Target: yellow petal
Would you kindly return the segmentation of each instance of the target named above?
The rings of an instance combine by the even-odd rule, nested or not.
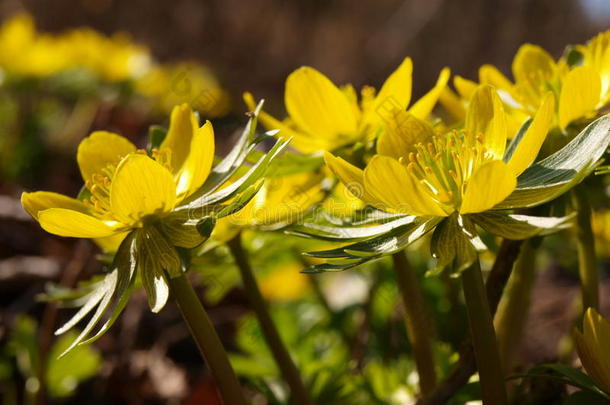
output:
[[[111,212],[118,221],[130,225],[138,223],[144,216],[169,212],[174,206],[176,201],[175,184],[172,176],[168,170],[144,154],[131,154],[120,163],[111,184],[110,195]]]
[[[463,120],[465,116],[465,110],[463,100],[454,92],[450,88],[446,87],[441,93],[439,97],[439,102],[445,109],[450,114],[455,118],[459,120]]]
[[[354,196],[364,200],[364,171],[352,165],[343,159],[335,156],[328,152],[324,154],[325,163],[332,172],[346,187]]]
[[[414,116],[421,119],[425,119],[432,111],[438,100],[441,94],[446,87],[450,76],[450,68],[444,68],[441,72],[434,87],[414,104],[409,110]]]
[[[600,100],[601,92],[601,80],[599,74],[595,69],[585,66],[579,66],[570,71],[564,78],[562,84],[559,101],[559,125],[561,129],[565,129],[573,120],[585,117],[594,112],[596,107]]]
[[[385,156],[376,155],[371,160],[364,172],[364,182],[366,193],[369,199],[367,203],[380,209],[420,216],[443,216],[447,215],[418,181],[408,172],[406,168],[395,159]]]
[[[544,98],[541,105],[536,114],[527,131],[521,140],[508,163],[509,167],[517,177],[521,173],[530,166],[535,159],[546,137],[552,122],[554,111],[554,96],[549,91]]]
[[[192,139],[196,130],[199,128],[197,117],[188,104],[182,104],[173,108],[171,113],[169,129],[166,137],[160,146],[160,150],[167,149],[171,150],[171,165],[173,173],[178,173],[187,158],[189,154]]]
[[[465,124],[465,130],[471,136],[482,137],[482,141],[489,155],[496,159],[501,160],[503,157],[506,145],[507,133],[507,128],[506,115],[502,103],[497,94],[494,88],[488,85],[480,85],[473,95],[466,115]]]
[[[536,45],[530,44],[524,44],[519,49],[516,54],[512,64],[513,75],[517,84],[526,86],[539,87],[542,80],[551,78],[554,74],[556,69],[556,64],[551,55],[542,48]]]
[[[280,131],[278,135],[286,139],[291,138],[290,146],[306,154],[332,149],[330,143],[326,140],[322,138],[314,138],[307,134],[297,131],[289,126],[287,122],[280,121],[264,111],[260,111],[258,118],[265,127],[270,130],[276,129]],[[251,93],[245,91],[243,98],[250,111],[254,111],[256,104]]]
[[[40,192],[25,193],[27,192],[22,193],[21,200],[22,205],[25,210],[29,214],[35,219],[37,219],[39,212],[51,208],[64,208],[81,212],[86,213],[89,211],[85,205],[79,200],[57,193],[52,192],[38,191]]]
[[[477,83],[473,81],[464,78],[458,75],[457,74],[454,78],[453,84],[455,88],[458,93],[463,99],[470,100],[477,88]]]
[[[516,186],[516,177],[508,165],[499,160],[494,160],[486,163],[477,169],[467,183],[460,210],[460,213],[465,214],[483,212],[490,209],[510,195]]]
[[[207,178],[211,170],[214,158],[215,145],[214,142],[214,131],[210,121],[206,121],[204,125],[196,130],[191,142],[189,153],[178,174],[176,182],[176,193],[179,199],[186,198],[198,189],[204,182]]]
[[[61,236],[69,237],[90,238],[98,238],[107,237],[117,233],[119,229],[119,225],[111,225],[85,213],[64,208],[52,208],[39,212],[38,220],[43,229],[50,233]]]
[[[583,321],[583,331],[582,335],[578,332],[574,333],[575,341],[578,353],[582,363],[587,372],[597,385],[606,391],[610,393],[610,324],[598,313],[593,308],[589,308],[586,312]]]
[[[414,145],[421,142],[426,143],[434,134],[433,128],[426,122],[417,118],[407,111],[397,111],[393,118],[387,122],[385,131],[379,136],[377,143],[377,153],[387,156],[393,157],[397,159],[401,157],[408,157],[409,153],[416,152]]]
[[[116,253],[120,245],[129,232],[120,232],[113,235],[107,237],[99,238],[94,239],[94,241],[100,248],[103,252],[108,253]]]
[[[379,92],[372,102],[368,105],[366,115],[364,119],[366,124],[372,125],[382,123],[387,115],[392,116],[396,110],[406,110],[411,100],[412,86],[412,73],[413,67],[411,58],[405,58],[399,67],[386,79]]]
[[[353,140],[357,135],[357,120],[353,113],[352,106],[345,94],[324,75],[311,67],[302,67],[290,74],[286,81],[285,98],[286,108],[291,118],[299,128],[306,132],[313,138],[321,138],[331,142],[336,147]]]
[[[488,84],[498,89],[504,90],[510,92],[513,86],[509,79],[503,74],[493,65],[486,64],[479,68],[479,80],[481,84]]]
[[[77,161],[83,178],[86,182],[90,180],[92,175],[96,173],[100,173],[109,166],[115,166],[127,155],[136,151],[136,147],[127,139],[117,134],[104,131],[96,131],[86,138],[82,140],[78,147],[77,154]]]

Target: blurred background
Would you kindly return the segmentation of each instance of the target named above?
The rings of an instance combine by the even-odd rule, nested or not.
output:
[[[151,1],[147,0],[0,0],[0,26],[22,11],[32,16],[38,33],[56,35],[86,26],[110,37],[119,32],[150,51],[143,52],[157,65],[167,67],[165,90],[156,90],[157,77],[152,73],[131,90],[99,82],[93,90],[56,89],[60,87],[19,79],[15,85],[0,87],[0,157],[0,319],[0,385],[3,404],[24,403],[23,387],[32,383],[40,353],[23,343],[29,340],[39,341],[45,354],[53,350],[52,332],[66,317],[66,311],[36,301],[48,281],[69,287],[101,270],[101,264],[96,260],[97,248],[88,243],[46,235],[20,208],[19,197],[23,190],[51,190],[75,196],[82,184],[73,156],[79,141],[94,129],[114,130],[142,144],[150,124],[167,124],[168,104],[175,101],[176,88],[200,79],[214,88],[213,93],[190,91],[181,101],[199,102],[212,93],[214,107],[202,108],[214,122],[221,153],[227,150],[236,129],[245,122],[242,91],[252,91],[256,98],[265,98],[267,110],[284,117],[283,94],[285,76],[301,65],[310,65],[325,73],[334,83],[379,86],[407,55],[414,59],[414,92],[417,97],[433,86],[440,70],[446,65],[455,73],[475,80],[479,65],[493,63],[509,76],[512,58],[520,45],[527,41],[541,46],[558,58],[568,44],[581,43],[610,27],[610,0],[373,0],[360,1],[196,0]],[[156,317],[149,313],[144,295],[137,293],[116,328],[99,342],[95,352],[83,357],[96,377],[77,387],[81,377],[62,382],[69,395],[31,401],[95,404],[215,403],[213,389],[175,309],[170,306]],[[538,277],[528,334],[522,356],[535,363],[556,357],[559,341],[570,325],[572,304],[578,290],[575,275],[564,273],[555,261]],[[223,297],[211,301],[210,312],[227,344],[233,347],[236,322],[246,311],[245,298],[235,284],[222,279]],[[2,102],[3,95],[20,93],[19,103]],[[606,279],[603,305],[608,309],[608,283]],[[177,63],[190,63],[189,68],[170,70]],[[192,68],[204,70],[196,78],[189,76]],[[105,96],[92,98],[91,91]],[[565,261],[573,260],[568,250]]]

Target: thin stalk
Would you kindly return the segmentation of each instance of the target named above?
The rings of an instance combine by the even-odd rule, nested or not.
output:
[[[591,225],[591,216],[592,210],[583,188],[579,188],[572,193],[573,197],[573,201],[577,211],[576,225],[574,229],[577,241],[577,245],[579,268],[579,275],[581,283],[582,299],[582,314],[589,306],[599,311],[599,281],[595,248],[594,238]]]
[[[507,400],[504,379],[491,313],[478,259],[474,264],[462,273],[462,282],[471,331],[473,347],[481,385],[482,396],[484,405],[507,405]]]
[[[536,252],[536,242],[529,240],[522,245],[520,254],[515,264],[506,288],[506,291],[500,302],[494,321],[496,327],[497,337],[500,353],[506,375],[510,373],[517,361],[518,351],[521,346],[527,315],[531,300],[531,292],[534,284],[536,272],[535,264]]]
[[[229,361],[228,357],[207,313],[198,298],[196,293],[186,275],[183,274],[177,277],[169,278],[169,285],[174,299],[189,330],[208,366],[222,397],[223,401],[226,405],[248,405],[236,375]]]
[[[411,346],[419,378],[420,391],[422,395],[427,395],[433,390],[436,384],[436,376],[435,363],[432,349],[433,333],[431,318],[422,293],[417,275],[410,265],[403,250],[392,255],[395,272],[405,311],[405,321],[407,333]]]
[[[304,405],[314,405],[303,383],[300,373],[289,354],[270,315],[267,305],[261,293],[246,254],[241,243],[241,235],[239,234],[228,242],[228,246],[234,258],[236,264],[241,274],[246,293],[251,306],[257,317],[264,337],[271,352],[281,372],[283,377],[290,388],[293,400],[295,404]]]

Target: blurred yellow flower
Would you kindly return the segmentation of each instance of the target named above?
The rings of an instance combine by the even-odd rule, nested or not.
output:
[[[39,77],[47,77],[69,69],[86,69],[103,79],[112,82],[129,80],[140,76],[147,70],[150,63],[150,57],[146,48],[132,43],[123,33],[110,38],[90,29],[75,29],[62,34],[42,34],[37,32],[33,19],[28,14],[19,14],[6,22],[0,29],[0,69],[12,74]]]
[[[297,262],[286,263],[282,262],[274,266],[269,273],[261,278],[260,285],[261,292],[269,301],[289,301],[301,298],[307,293],[310,287],[309,276],[301,273],[304,267],[303,265]]]
[[[582,364],[588,374],[598,387],[610,394],[610,323],[605,319],[593,308],[588,308],[583,319],[583,332],[575,329],[573,333],[578,354]]]
[[[593,118],[610,100],[610,31],[597,35],[585,45],[576,46],[582,57],[582,62],[570,64],[565,56],[556,61],[541,47],[530,44],[522,45],[513,59],[512,68],[514,84],[495,67],[491,65],[482,65],[479,70],[479,84],[491,84],[496,88],[508,111],[512,122],[508,122],[514,128],[519,126],[539,108],[545,96],[549,91],[554,95],[556,103],[554,124],[563,130],[575,120]],[[477,84],[472,81],[456,76],[454,80],[454,86],[460,96],[458,97],[447,88],[441,96],[440,101],[453,115],[461,119],[463,115],[463,105],[471,96]]]
[[[463,214],[478,213],[491,209],[514,191],[517,183],[516,179],[535,159],[548,131],[552,119],[554,102],[552,95],[547,94],[533,121],[509,160],[505,162],[504,157],[508,132],[506,114],[499,96],[491,86],[483,85],[475,89],[466,114],[464,130],[437,134],[430,125],[406,111],[397,116],[396,124],[389,126],[379,139],[377,145],[378,155],[374,155],[364,171],[329,153],[325,155],[327,164],[334,173],[351,191],[358,190],[360,198],[370,205],[382,210],[419,216],[431,216],[444,217],[456,212]]]
[[[310,67],[301,67],[290,74],[286,80],[285,91],[285,105],[289,118],[283,121],[279,121],[263,111],[260,116],[261,122],[270,129],[280,129],[282,136],[293,138],[291,145],[302,152],[330,151],[355,142],[372,140],[382,131],[385,123],[391,119],[396,112],[406,110],[409,106],[409,112],[420,119],[426,119],[433,109],[441,92],[445,87],[450,75],[448,67],[442,70],[435,86],[425,95],[411,106],[412,78],[412,60],[406,57],[399,67],[388,77],[378,94],[373,87],[366,86],[362,89],[360,103],[354,88],[350,84],[339,88],[320,72]],[[249,93],[244,93],[244,99],[250,109],[254,109],[255,103],[253,96]]]
[[[233,238],[244,228],[272,227],[290,224],[299,221],[312,206],[322,200],[325,194],[322,185],[323,175],[315,172],[304,172],[284,176],[268,177],[259,191],[245,207],[237,213],[223,218],[218,221],[211,236],[214,240],[225,242]]]
[[[155,108],[163,112],[168,111],[175,105],[186,102],[206,117],[213,118],[226,115],[230,108],[230,101],[228,95],[211,71],[196,63],[179,63],[175,64],[155,66],[151,69],[136,82],[136,90],[140,93],[151,98]]]

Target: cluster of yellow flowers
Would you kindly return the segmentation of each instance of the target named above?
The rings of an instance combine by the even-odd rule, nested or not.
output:
[[[89,28],[76,28],[58,34],[42,33],[37,31],[33,18],[26,14],[18,14],[5,22],[0,28],[0,85],[8,77],[31,77],[44,79],[58,74],[84,70],[101,81],[110,83],[131,82],[138,93],[145,96],[153,101],[153,106],[168,113],[174,105],[188,102],[208,117],[218,117],[226,114],[230,108],[228,95],[211,71],[200,63],[184,62],[162,65],[155,61],[147,47],[134,43],[126,33],[118,33],[109,37]]]

